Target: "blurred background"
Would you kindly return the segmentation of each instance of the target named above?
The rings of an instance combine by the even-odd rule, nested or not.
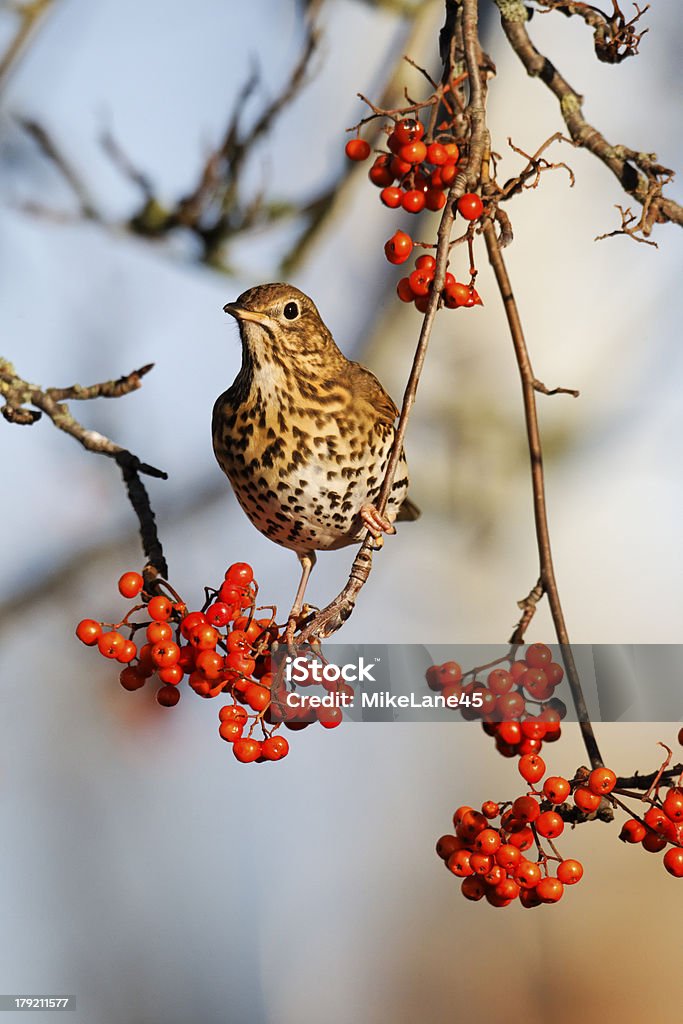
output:
[[[136,525],[115,465],[88,453],[44,420],[30,428],[0,424],[3,465],[1,604],[0,839],[0,992],[76,994],[82,1022],[379,1022],[524,1020],[528,1023],[680,1021],[666,981],[679,966],[680,888],[654,856],[617,843],[617,828],[596,823],[567,835],[561,852],[585,861],[586,876],[557,906],[532,913],[466,903],[432,852],[456,805],[516,796],[517,774],[475,725],[367,724],[293,734],[291,755],[274,769],[239,766],[217,735],[215,705],[186,697],[174,712],[157,707],[151,693],[121,691],[111,668],[74,641],[74,624],[85,615],[110,620],[121,606],[115,580],[142,562]],[[395,273],[382,256],[382,243],[407,220],[382,207],[363,167],[347,167],[344,131],[364,114],[356,92],[394,103],[423,84],[402,53],[435,71],[442,9],[438,2],[327,0],[316,4],[156,0],[43,0],[0,12],[0,291],[3,351],[24,378],[48,387],[108,380],[154,361],[140,391],[119,400],[77,404],[79,419],[170,474],[148,484],[175,587],[195,605],[235,559],[252,563],[265,598],[285,608],[297,584],[296,560],[257,533],[242,514],[212,456],[211,406],[240,366],[239,336],[221,307],[253,284],[287,278],[312,296],[342,349],[370,365],[400,402],[421,318],[394,298]],[[557,152],[577,173],[573,190],[561,169],[509,206],[516,242],[506,253],[536,372],[547,385],[579,388],[582,396],[540,399],[556,569],[571,635],[580,643],[680,643],[683,579],[680,534],[682,239],[673,226],[656,229],[659,250],[624,238],[592,241],[618,225],[618,184],[593,159],[564,145]],[[480,308],[440,314],[408,435],[413,495],[424,516],[385,545],[343,640],[501,643],[538,574],[517,369],[485,255],[478,246]],[[682,166],[676,75],[682,22],[676,4],[654,4],[639,57],[616,67],[597,64],[584,23],[550,14],[532,19],[531,36],[585,98],[585,114],[608,138]],[[504,179],[520,168],[506,140],[531,153],[560,126],[556,103],[540,83],[529,80],[502,36],[492,4],[482,3],[484,42],[499,72],[490,89],[490,124]],[[653,770],[676,727],[600,725],[605,759],[619,773]],[[237,115],[224,209],[216,200],[199,226],[167,228],[173,214],[191,223],[200,175]],[[319,558],[308,596],[322,605],[344,582],[352,554],[343,551]],[[553,773],[568,774],[586,760],[574,727],[547,757]],[[528,639],[552,638],[545,609],[538,612]],[[432,214],[419,228],[424,238],[437,226]],[[295,73],[309,46],[303,82]]]

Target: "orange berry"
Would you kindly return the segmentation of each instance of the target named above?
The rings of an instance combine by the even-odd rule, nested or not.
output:
[[[412,240],[408,234],[399,230],[386,242],[384,249],[387,260],[394,265],[400,264],[406,261],[409,257],[413,248],[413,244]]]
[[[74,633],[80,641],[88,646],[93,646],[97,643],[99,638],[102,634],[102,627],[100,623],[91,619],[84,619],[79,622]]]
[[[97,645],[100,652],[103,656],[111,659],[117,658],[124,648],[126,641],[124,637],[117,631],[108,631],[102,633],[97,640]]]
[[[603,767],[598,767],[591,772],[587,783],[589,789],[594,793],[601,796],[609,794],[614,788],[616,784],[617,778],[616,774],[610,769]]]
[[[557,878],[565,885],[575,884],[580,880],[583,875],[583,866],[578,860],[572,859],[563,860],[558,866],[557,871]]]
[[[156,699],[159,704],[164,707],[172,707],[176,705],[180,698],[180,692],[176,686],[170,685],[163,685],[157,692]]]
[[[346,144],[345,149],[346,156],[353,161],[364,161],[370,156],[370,146],[367,141],[359,138],[349,140]]]
[[[118,581],[118,588],[120,593],[123,597],[131,599],[137,596],[142,590],[144,583],[143,577],[137,572],[130,571],[123,574]]]
[[[165,621],[170,619],[173,609],[171,602],[165,596],[155,596],[150,601],[148,605],[148,611],[151,618],[158,621]]]

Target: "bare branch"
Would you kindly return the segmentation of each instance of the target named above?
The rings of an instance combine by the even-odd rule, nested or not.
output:
[[[530,76],[540,78],[558,99],[562,116],[574,143],[590,151],[615,175],[624,191],[643,206],[642,235],[646,238],[650,235],[655,224],[669,221],[683,226],[683,207],[663,194],[663,187],[673,178],[673,171],[659,164],[655,155],[642,153],[622,146],[612,146],[598,130],[585,119],[582,109],[583,98],[574,90],[550,61],[535,48],[528,34],[525,23],[529,15],[521,0],[495,0],[501,15],[501,23],[508,40]]]
[[[83,400],[98,397],[118,398],[141,387],[141,379],[152,367],[152,363],[119,379],[85,387],[76,385],[66,388],[53,388],[43,389],[22,379],[8,360],[0,357],[0,394],[6,400],[1,412],[8,422],[29,425],[36,422],[43,412],[57,428],[70,435],[89,451],[112,458],[120,468],[130,501],[137,516],[143,549],[148,560],[148,576],[167,576],[168,570],[156,529],[155,518],[145,486],[140,478],[142,474],[161,479],[167,479],[166,473],[142,461],[135,455],[96,431],[87,429],[74,418],[63,399]]]

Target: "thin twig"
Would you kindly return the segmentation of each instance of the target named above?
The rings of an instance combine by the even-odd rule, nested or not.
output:
[[[156,575],[167,576],[168,570],[156,527],[155,518],[141,474],[161,479],[167,479],[166,473],[142,461],[132,453],[98,432],[86,428],[75,419],[64,399],[84,400],[99,397],[120,397],[140,388],[143,376],[152,368],[152,363],[119,379],[85,387],[75,385],[65,388],[53,388],[43,389],[22,379],[8,360],[0,357],[0,393],[6,402],[0,411],[8,422],[27,425],[34,424],[44,413],[57,428],[70,435],[89,451],[112,458],[120,468],[131,504],[137,516],[143,549],[148,561],[147,577],[151,579]]]

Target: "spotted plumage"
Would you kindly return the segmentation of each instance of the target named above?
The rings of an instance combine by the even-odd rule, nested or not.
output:
[[[373,519],[373,507],[380,490],[394,436],[397,409],[375,376],[361,365],[344,357],[309,297],[288,284],[268,284],[249,289],[224,309],[238,320],[242,346],[242,365],[232,386],[217,399],[213,413],[213,444],[215,454],[249,520],[267,537],[313,562],[315,551],[336,549],[360,541],[368,529],[391,531],[394,519],[416,519],[417,510],[407,497],[408,473],[402,452],[385,515]]]

